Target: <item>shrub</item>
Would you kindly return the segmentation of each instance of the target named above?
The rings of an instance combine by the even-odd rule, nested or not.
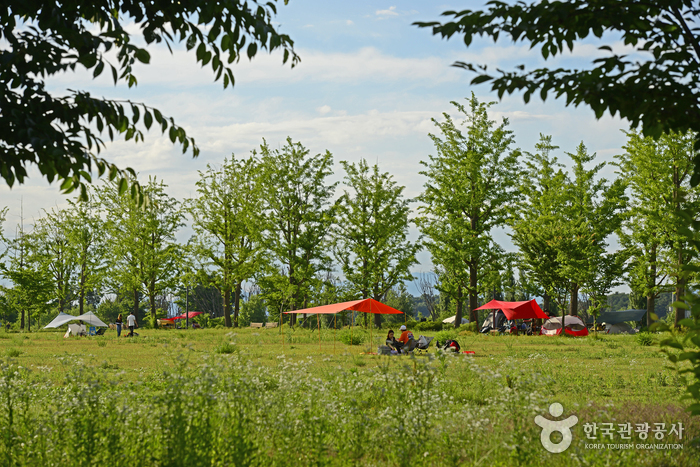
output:
[[[97,345],[100,347],[106,347],[107,343],[107,341],[103,339],[99,339],[97,342]]]
[[[224,342],[214,348],[214,352],[220,354],[229,354],[233,353],[237,350],[236,349],[234,344],[229,342]]]
[[[443,330],[443,323],[439,321],[427,321],[423,322],[417,323],[414,329],[418,331],[439,331]]]
[[[22,354],[22,351],[14,348],[8,348],[6,352],[7,357],[13,358],[18,357]]]
[[[651,346],[654,342],[653,338],[650,333],[646,332],[641,332],[636,335],[636,339],[639,345],[644,346]]]
[[[338,333],[338,338],[343,344],[348,345],[359,345],[363,343],[366,339],[364,331],[357,329],[352,331],[348,330],[343,330]]]
[[[462,324],[458,329],[459,333],[466,332],[477,332],[478,330],[478,323],[476,322],[471,322],[466,324]]]
[[[458,330],[453,328],[450,330],[446,330],[438,332],[434,337],[433,343],[434,342],[438,341],[442,343],[448,340],[457,340],[458,334]]]

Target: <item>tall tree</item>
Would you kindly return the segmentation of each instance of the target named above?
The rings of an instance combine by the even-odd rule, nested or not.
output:
[[[330,241],[328,233],[334,219],[333,208],[331,201],[337,183],[328,184],[326,180],[332,173],[333,158],[330,152],[313,155],[303,145],[288,138],[285,145],[279,149],[272,150],[266,142],[261,145],[259,154],[266,207],[266,246],[277,266],[260,283],[267,295],[266,299],[281,309],[292,310],[303,308],[312,301],[310,292],[319,272],[330,269]],[[293,323],[297,315],[291,314]]]
[[[57,208],[45,212],[45,216],[37,221],[28,239],[31,253],[29,261],[37,264],[38,268],[47,271],[52,280],[51,295],[57,302],[59,312],[64,312],[73,300],[75,290],[74,276],[76,272],[76,257],[74,248],[69,239],[69,230],[68,215],[66,210]]]
[[[491,104],[479,103],[473,93],[467,107],[453,101],[457,110],[465,116],[466,133],[462,132],[448,114],[444,114],[445,122],[433,120],[444,138],[430,134],[437,151],[437,156],[429,156],[429,162],[422,162],[426,169],[422,174],[429,178],[419,199],[424,203],[419,209],[422,215],[418,220],[419,228],[428,239],[427,246],[435,262],[447,273],[447,280],[441,281],[445,291],[456,301],[456,327],[461,323],[463,302],[465,293],[469,296],[470,321],[476,320],[477,299],[479,291],[479,272],[496,253],[499,248],[491,239],[491,230],[504,224],[517,192],[518,151],[509,150],[513,140],[512,132],[506,129],[508,122],[505,118],[500,125],[488,119],[487,109]]]
[[[680,230],[685,223],[681,216],[683,211],[694,212],[696,217],[700,206],[700,190],[689,186],[695,154],[693,148],[694,134],[666,133],[656,140],[650,137],[645,137],[635,132],[629,132],[624,154],[618,157],[618,164],[629,186],[633,199],[629,217],[620,233],[621,242],[631,253],[630,276],[634,289],[643,292],[647,299],[647,325],[651,324],[651,315],[654,311],[655,301],[659,294],[668,291],[674,286],[677,298],[684,295],[685,284],[684,267],[697,257],[697,252],[687,246]],[[683,314],[676,310],[677,323]],[[675,283],[667,283],[670,277]]]
[[[2,276],[11,283],[13,287],[0,286],[4,296],[4,302],[20,316],[20,329],[31,330],[31,315],[39,315],[49,310],[49,300],[55,299],[53,284],[44,263],[37,261],[33,257],[31,249],[31,239],[24,229],[23,213],[14,239],[8,241],[7,258],[7,263],[2,263],[0,270]]]
[[[164,184],[151,178],[144,188],[149,203],[144,206],[126,193],[121,192],[117,183],[108,183],[100,191],[101,201],[109,216],[106,226],[110,234],[110,273],[115,291],[124,288],[133,291],[135,316],[138,316],[139,304],[139,294],[143,293],[148,297],[151,319],[155,326],[156,312],[156,298],[167,289],[172,287],[177,273],[178,254],[179,248],[175,238],[176,231],[183,225],[183,216],[175,199],[167,195]]]
[[[75,291],[78,303],[79,313],[83,315],[86,299],[89,295],[100,292],[106,269],[106,252],[107,244],[105,234],[105,224],[100,216],[99,204],[94,196],[89,196],[87,201],[69,200],[70,206],[67,210],[67,235],[74,258],[76,269],[76,278]]]
[[[50,182],[56,179],[62,180],[61,188],[66,193],[80,187],[82,199],[88,199],[85,183],[91,181],[90,171],[95,166],[100,176],[107,172],[110,180],[119,179],[120,184],[137,183],[133,169],[121,170],[98,155],[104,144],[100,136],[104,130],[112,140],[116,132],[126,140],[140,141],[144,136],[137,125],[140,119],[148,130],[154,121],[164,134],[167,130],[172,142],[178,141],[185,152],[191,145],[194,157],[200,151],[181,127],[155,109],[143,104],[94,97],[84,91],[68,90],[64,93],[53,94],[46,89],[45,78],[82,67],[96,76],[109,69],[115,84],[122,82],[130,88],[138,84],[134,66],[137,61],[142,67],[150,62],[149,49],[163,41],[170,51],[173,44],[185,42],[188,51],[196,48],[196,62],[211,66],[217,81],[223,76],[224,89],[235,82],[230,65],[245,56],[252,59],[260,48],[270,51],[281,48],[284,52],[283,62],[290,59],[293,67],[298,61],[291,39],[271,23],[277,7],[274,0],[265,2],[233,0],[218,2],[182,0],[175,2],[146,2],[98,0],[92,1],[62,1],[59,9],[54,2],[32,2],[8,0],[0,11],[0,37],[4,45],[0,53],[0,121],[3,156],[0,160],[0,174],[9,186],[25,181],[28,166],[36,164],[42,175]],[[116,51],[116,63],[110,63],[107,52]],[[134,30],[138,31],[139,41],[133,41]],[[138,195],[138,184],[132,193]]]
[[[362,298],[372,298],[381,302],[389,291],[403,281],[413,279],[409,269],[417,262],[415,255],[421,247],[420,242],[412,242],[408,240],[410,220],[410,200],[403,197],[404,187],[397,184],[389,173],[381,173],[377,164],[370,168],[366,160],[362,159],[358,164],[341,161],[346,172],[345,181],[348,188],[336,202],[337,222],[334,227],[334,254],[346,279]],[[376,327],[381,327],[381,315],[375,314],[374,318]]]
[[[186,201],[186,209],[193,221],[192,226],[195,232],[191,242],[201,271],[200,280],[205,280],[217,287],[223,296],[224,317],[226,326],[231,328],[231,293],[234,292],[233,307],[233,326],[238,327],[242,283],[261,271],[266,261],[266,252],[262,241],[264,228],[263,215],[264,207],[257,162],[254,158],[243,160],[232,157],[231,161],[226,159],[220,168],[214,168],[208,164],[206,172],[200,172],[200,179],[196,182],[198,197]]]
[[[539,0],[531,3],[491,1],[485,11],[448,11],[442,14],[452,17],[452,21],[414,23],[420,27],[431,27],[434,34],[447,38],[459,35],[468,47],[476,35],[494,38],[509,37],[514,42],[522,41],[540,49],[542,57],[547,60],[587,39],[590,34],[601,40],[605,33],[613,32],[610,37],[620,37],[627,48],[620,53],[613,51],[612,42],[599,48],[609,56],[595,59],[590,69],[540,68],[527,71],[523,65],[516,71],[497,70],[500,76],[489,74],[486,66],[460,62],[455,65],[477,73],[471,84],[489,82],[498,95],[523,91],[523,99],[527,103],[533,93],[538,93],[544,101],[550,92],[557,97],[566,96],[566,104],[585,104],[591,107],[599,119],[606,111],[631,121],[633,128],[641,125],[643,134],[657,138],[664,132],[674,131],[684,133],[690,130],[700,135],[700,107],[697,102],[700,91],[700,8],[695,0],[659,0],[652,2],[640,0],[576,0],[565,2]],[[695,171],[692,177],[692,186],[700,183],[700,152],[694,158]],[[700,139],[695,139],[695,149],[700,150]]]
[[[557,159],[551,153],[559,147],[552,145],[551,136],[540,135],[540,141],[535,145],[536,153],[525,152],[525,169],[520,180],[520,190],[522,194],[518,201],[516,213],[509,221],[512,230],[511,237],[518,250],[521,268],[541,287],[538,292],[542,293],[544,311],[549,314],[551,298],[561,296],[561,291],[566,288],[566,281],[560,274],[560,265],[555,240],[563,235],[561,222],[562,210],[566,203],[565,189],[567,177]]]

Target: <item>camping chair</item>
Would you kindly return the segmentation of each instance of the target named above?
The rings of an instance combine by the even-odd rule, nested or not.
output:
[[[95,336],[96,334],[96,327],[94,326],[90,326],[89,329],[88,335],[91,336]]]
[[[95,335],[100,336],[104,335],[105,331],[105,328],[99,328],[98,330],[97,328]]]
[[[428,337],[421,335],[417,341],[416,342],[416,349],[420,351],[427,351],[430,343],[433,339],[433,337]]]

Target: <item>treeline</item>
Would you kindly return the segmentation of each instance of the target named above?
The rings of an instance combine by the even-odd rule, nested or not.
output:
[[[488,106],[472,96],[465,105],[453,103],[465,120],[458,122],[445,113],[432,135],[436,153],[422,162],[425,187],[416,200],[407,199],[393,177],[363,160],[357,163],[343,162],[344,188],[329,182],[333,165],[331,152],[313,154],[300,143],[289,140],[277,150],[264,143],[246,158],[232,157],[199,173],[195,197],[179,201],[167,194],[165,185],[153,177],[143,184],[144,200],[126,191],[127,183],[105,182],[94,185],[86,201],[70,200],[66,208],[47,210],[28,233],[21,224],[13,240],[3,237],[1,272],[8,284],[0,290],[3,317],[24,329],[30,319],[60,311],[93,309],[106,318],[131,309],[140,314],[144,305],[150,322],[171,310],[207,308],[209,317],[221,316],[226,327],[258,319],[277,320],[281,312],[346,300],[372,297],[408,312],[419,310],[434,319],[453,314],[477,320],[475,308],[488,299],[520,300],[541,297],[544,311],[597,314],[606,306],[612,288],[627,282],[638,305],[653,311],[659,295],[672,292],[681,297],[696,278],[680,271],[697,261],[697,254],[684,243],[680,231],[687,225],[686,212],[698,212],[698,190],[689,186],[693,156],[693,134],[668,134],[655,141],[630,131],[626,146],[613,164],[617,176],[609,181],[600,175],[605,166],[581,143],[567,157],[571,163],[570,171],[554,156],[552,138],[542,135],[533,152],[517,150],[506,118],[499,123],[488,119]],[[434,271],[413,276],[417,253],[425,247],[431,254]],[[493,239],[493,229],[507,227],[518,252],[508,253]],[[188,224],[194,233],[186,243],[176,242],[176,233]],[[410,297],[403,283],[415,280],[420,298]],[[421,231],[417,241],[407,239],[412,223]],[[620,247],[610,252],[611,235],[617,234]],[[417,217],[411,218],[411,203],[417,203]]]

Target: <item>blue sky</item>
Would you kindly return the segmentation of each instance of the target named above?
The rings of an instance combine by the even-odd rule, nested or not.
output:
[[[193,195],[198,170],[203,170],[207,163],[218,164],[233,153],[244,157],[265,138],[273,147],[282,145],[287,136],[306,145],[314,154],[330,150],[338,166],[334,180],[342,180],[340,160],[378,162],[381,170],[391,172],[410,198],[419,194],[425,179],[417,173],[433,149],[428,133],[435,130],[430,118],[441,119],[443,111],[454,115],[451,100],[463,100],[473,92],[483,101],[499,100],[484,85],[470,87],[471,74],[450,66],[455,60],[470,61],[508,68],[521,63],[529,67],[544,64],[538,52],[520,44],[477,40],[468,50],[458,37],[446,41],[412,25],[413,21],[436,21],[443,10],[479,9],[486,2],[470,1],[443,4],[415,1],[372,2],[368,1],[342,2],[291,0],[288,6],[280,3],[275,21],[294,41],[302,62],[294,69],[282,64],[282,53],[260,54],[251,62],[243,59],[234,69],[236,87],[224,91],[221,82],[215,83],[210,68],[201,69],[195,64],[194,55],[177,46],[173,56],[163,46],[151,49],[152,65],[137,67],[138,88],[114,87],[107,74],[95,80],[81,72],[51,78],[48,89],[60,94],[68,88],[90,90],[94,95],[145,102],[162,110],[194,136],[203,152],[197,160],[185,155],[166,138],[151,130],[143,144],[112,142],[102,154],[119,165],[133,167],[145,178],[152,174],[168,183],[170,194],[180,199]],[[518,147],[531,152],[541,133],[553,135],[554,143],[561,147],[558,157],[566,163],[565,151],[572,152],[580,141],[606,162],[621,151],[627,123],[607,116],[597,121],[589,108],[565,108],[563,101],[532,101],[526,106],[519,96],[509,96],[491,108],[493,120],[508,116]],[[66,204],[56,185],[49,185],[32,169],[28,184],[10,189],[0,185],[0,204],[11,208],[4,228],[11,237],[19,220],[21,201],[27,226],[42,215],[40,210]],[[589,42],[547,65],[583,68],[599,55],[594,42]],[[422,252],[416,272],[431,270],[430,257]],[[494,236],[508,250],[514,249],[503,231]],[[605,176],[614,177],[613,168],[606,168]]]

